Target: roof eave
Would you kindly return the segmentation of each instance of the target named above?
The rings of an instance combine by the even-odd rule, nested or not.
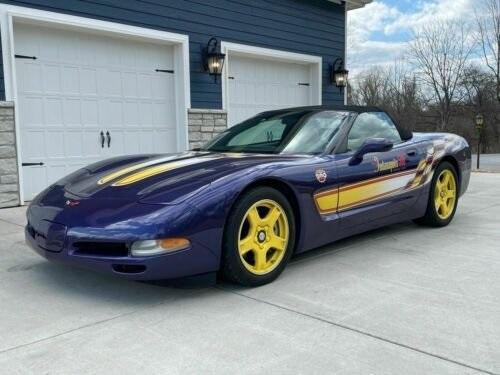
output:
[[[335,3],[340,4],[346,3],[347,11],[352,10],[364,7],[366,5],[372,2],[372,0],[327,0]]]

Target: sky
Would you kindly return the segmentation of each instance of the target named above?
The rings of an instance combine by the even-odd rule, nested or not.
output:
[[[352,76],[356,76],[361,70],[372,65],[390,65],[404,54],[405,45],[411,38],[411,28],[417,28],[433,20],[456,20],[465,21],[474,19],[474,10],[473,6],[474,0],[375,0],[363,8],[348,12],[348,68]]]

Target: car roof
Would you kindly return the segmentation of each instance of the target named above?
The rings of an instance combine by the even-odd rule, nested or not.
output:
[[[358,113],[371,112],[386,112],[378,107],[366,106],[337,105],[321,105],[319,106],[306,106],[289,108],[277,110],[267,111],[260,114],[269,115],[277,115],[296,112],[302,111],[307,112],[333,111],[345,111]]]

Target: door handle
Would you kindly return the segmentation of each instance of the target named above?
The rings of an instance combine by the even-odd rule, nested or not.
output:
[[[104,132],[102,130],[100,133],[101,147],[104,148],[105,140]]]
[[[418,155],[417,154],[417,151],[415,150],[411,150],[407,152],[407,155],[411,157],[414,156]]]
[[[107,131],[106,133],[107,141],[107,145],[109,149],[111,142],[111,136],[109,131]]]

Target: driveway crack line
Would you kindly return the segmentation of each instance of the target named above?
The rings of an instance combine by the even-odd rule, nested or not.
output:
[[[451,363],[466,368],[486,374],[493,375],[500,375],[500,374],[473,366],[444,356],[433,353],[392,340],[343,324],[339,323],[290,308],[243,294],[236,291],[220,287],[215,287],[218,289],[230,293],[264,304],[283,310],[333,326],[381,341],[407,349],[418,353]]]

